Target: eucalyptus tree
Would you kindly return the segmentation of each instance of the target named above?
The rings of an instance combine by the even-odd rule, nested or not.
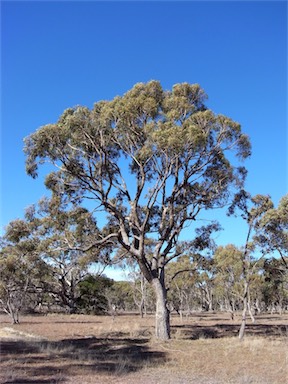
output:
[[[216,249],[215,254],[213,259],[215,268],[215,293],[218,303],[222,307],[224,306],[225,310],[229,312],[232,320],[234,320],[235,312],[239,305],[239,300],[241,300],[241,296],[243,291],[243,287],[241,279],[242,269],[242,257],[244,253],[233,244],[229,244],[225,246],[220,246]]]
[[[184,311],[188,316],[193,309],[212,310],[213,304],[212,281],[213,277],[212,266],[213,262],[209,254],[202,255],[200,250],[209,247],[206,241],[210,237],[211,227],[215,230],[219,228],[215,223],[208,229],[207,227],[197,230],[198,235],[192,242],[180,242],[181,250],[181,255],[174,260],[170,262],[166,269],[168,293],[168,297],[170,305],[179,315],[182,321]]]
[[[39,243],[37,248],[39,256],[46,264],[50,266],[50,276],[45,282],[45,288],[46,292],[53,296],[57,303],[66,308],[72,313],[76,311],[76,304],[80,294],[79,289],[79,284],[88,273],[88,269],[91,264],[96,263],[100,264],[100,258],[103,266],[109,259],[109,253],[108,248],[90,249],[91,236],[99,232],[96,221],[85,208],[67,204],[64,199],[54,196],[51,199],[43,198],[36,204],[29,207],[26,211],[26,218],[28,222],[34,225],[34,231]]]
[[[109,300],[107,300],[106,294],[107,290],[112,287],[114,282],[106,276],[96,275],[89,274],[82,279],[79,283],[79,296],[77,300],[77,310],[79,310],[83,313],[90,314],[102,314],[108,311],[109,307],[108,306]]]
[[[176,260],[171,262],[168,266],[166,273],[167,279],[167,285],[169,288],[168,292],[168,296],[170,307],[174,309],[179,315],[182,321],[183,316],[183,312],[190,313],[191,303],[196,300],[193,300],[193,296],[195,295],[195,284],[196,268],[192,261],[188,255],[181,255]]]
[[[278,207],[271,206],[265,213],[260,220],[255,240],[261,248],[263,254],[269,254],[273,259],[265,261],[264,268],[265,280],[264,297],[266,305],[271,308],[279,308],[280,313],[287,306],[288,276],[288,195],[284,195],[280,201]],[[278,260],[277,256],[281,256]]]
[[[0,259],[0,308],[11,317],[13,323],[19,323],[19,313],[24,307],[29,296],[34,294],[41,285],[41,280],[48,272],[46,266],[39,257],[38,248],[38,239],[34,236],[30,226],[25,220],[18,219],[10,222],[6,228],[5,233],[1,240]]]
[[[265,260],[263,269],[263,273],[264,283],[262,287],[263,297],[266,309],[272,312],[278,311],[280,314],[288,308],[288,275],[287,270],[280,259],[273,258]]]
[[[133,298],[135,305],[139,310],[139,313],[142,318],[147,314],[148,299],[149,297],[148,282],[145,278],[143,274],[136,263],[129,263],[129,270],[128,277],[132,292],[133,292]]]
[[[124,249],[127,255],[136,261],[146,279],[154,288],[156,299],[156,338],[166,339],[170,338],[169,314],[166,297],[165,268],[168,262],[177,256],[177,244],[183,229],[190,223],[194,223],[201,211],[218,208],[226,204],[234,190],[242,186],[246,173],[245,168],[237,163],[250,155],[250,143],[246,135],[242,133],[240,124],[225,116],[215,114],[205,106],[206,95],[199,85],[184,83],[174,85],[171,91],[164,91],[158,81],[136,84],[129,92],[110,101],[97,101],[92,109],[80,106],[65,110],[56,123],[43,126],[25,139],[26,167],[28,174],[36,179],[38,172],[38,165],[47,162],[56,168],[47,176],[46,184],[55,194],[64,195],[79,203],[89,198],[91,212],[106,212],[110,230],[103,237],[95,233],[94,248],[108,242]],[[145,243],[151,237],[155,244],[152,254],[146,252]]]
[[[26,209],[24,218],[11,221],[7,227],[2,241],[0,262],[1,282],[1,302],[3,309],[17,320],[16,315],[23,306],[26,299],[30,297],[31,304],[45,306],[45,303],[55,303],[72,312],[76,311],[76,303],[80,294],[78,286],[88,272],[89,265],[100,264],[99,275],[109,259],[109,247],[94,249],[88,249],[91,241],[91,234],[95,235],[98,230],[96,221],[85,208],[72,206],[54,195],[51,199],[43,198],[36,204],[32,205]],[[11,313],[15,311],[15,316]]]
[[[276,208],[273,206],[268,209],[263,216],[260,221],[257,235],[255,239],[259,244],[262,248],[264,252],[272,254],[276,252],[280,257],[285,268],[288,269],[288,195],[285,195],[280,201],[278,207]]]
[[[264,254],[258,258],[258,260],[253,259],[253,253],[258,245],[257,236],[261,220],[268,211],[273,208],[273,204],[271,200],[270,196],[258,195],[251,197],[250,194],[243,190],[241,190],[235,197],[233,204],[229,207],[229,213],[233,214],[236,208],[240,209],[241,215],[247,224],[247,233],[242,253],[241,261],[242,263],[242,275],[244,287],[242,296],[243,304],[242,320],[239,332],[239,339],[242,340],[244,336],[246,321],[246,317],[247,311],[249,311],[252,321],[255,321],[251,310],[250,299],[250,291],[251,277],[262,258],[263,258]]]

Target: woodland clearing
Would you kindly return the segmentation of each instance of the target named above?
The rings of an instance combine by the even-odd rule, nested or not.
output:
[[[254,324],[248,321],[244,340],[240,342],[237,337],[241,319],[239,314],[233,322],[226,313],[192,313],[181,320],[177,315],[171,316],[171,340],[165,342],[154,339],[154,315],[148,315],[142,318],[135,314],[120,314],[114,318],[109,316],[67,315],[58,314],[43,316],[21,316],[21,324],[12,325],[6,315],[0,315],[0,350],[1,354],[0,367],[0,383],[5,384],[46,384],[50,383],[103,384],[107,383],[116,384],[170,384],[218,384],[222,383],[245,384],[286,384],[288,380],[288,314],[266,314],[258,315]]]

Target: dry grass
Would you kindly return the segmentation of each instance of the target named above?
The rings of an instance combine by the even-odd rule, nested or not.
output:
[[[172,317],[172,340],[166,343],[155,340],[153,336],[154,319],[151,315],[143,319],[131,315],[119,316],[115,318],[77,315],[71,316],[66,315],[23,317],[20,325],[10,325],[8,317],[0,316],[1,359],[0,384],[23,384],[28,383],[43,384],[53,383],[82,384],[96,384],[101,383],[124,384],[170,384],[210,384],[230,383],[237,384],[288,384],[288,315],[278,316],[260,316],[254,325],[248,323],[247,334],[243,342],[238,342],[237,335],[239,321],[233,322],[224,314],[195,314],[181,322],[178,317]]]

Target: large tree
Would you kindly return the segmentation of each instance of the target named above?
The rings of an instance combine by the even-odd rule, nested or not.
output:
[[[156,298],[156,337],[167,340],[170,336],[169,313],[166,303],[165,265],[177,255],[177,244],[182,230],[190,223],[195,221],[201,211],[223,206],[231,196],[234,187],[238,188],[242,186],[246,173],[245,167],[236,167],[237,161],[245,159],[250,153],[249,139],[241,131],[240,125],[224,115],[216,115],[204,105],[206,95],[199,85],[185,83],[173,85],[172,91],[164,91],[158,81],[137,84],[125,94],[110,101],[98,101],[93,108],[79,107],[66,109],[55,124],[50,124],[42,127],[25,139],[25,150],[27,157],[27,173],[33,177],[37,177],[38,165],[47,161],[57,168],[46,178],[46,185],[56,194],[69,196],[75,203],[87,198],[90,202],[89,207],[94,213],[106,211],[110,231],[104,236],[96,236],[91,246],[97,247],[109,242],[126,251],[127,257],[132,257],[138,264],[147,281],[153,286]],[[148,238],[153,239],[155,245],[152,254],[145,251]]]

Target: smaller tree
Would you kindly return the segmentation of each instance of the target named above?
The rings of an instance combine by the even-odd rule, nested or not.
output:
[[[107,298],[105,294],[106,290],[112,287],[114,282],[106,276],[93,275],[89,274],[79,284],[79,296],[77,300],[77,310],[89,314],[102,314],[108,311],[109,307]]]
[[[215,303],[215,270],[214,263],[213,259],[209,258],[205,258],[200,270],[198,274],[197,282],[196,284],[199,290],[200,295],[201,299],[201,304],[202,308],[206,311],[213,311]]]
[[[22,307],[24,300],[26,296],[30,280],[29,275],[27,275],[26,266],[18,255],[13,254],[11,250],[6,249],[5,251],[6,255],[1,254],[0,265],[1,282],[0,283],[0,301],[1,309],[10,316],[14,324],[19,323],[19,312]]]
[[[0,274],[1,278],[0,285],[0,305],[2,310],[9,315],[14,323],[19,323],[19,313],[25,304],[28,295],[34,292],[39,285],[39,280],[47,271],[43,262],[39,259],[37,250],[38,244],[37,239],[32,236],[30,228],[25,221],[17,219],[13,221],[7,226],[5,234],[1,240],[0,261]]]
[[[138,307],[140,316],[143,318],[147,313],[147,305],[148,287],[148,283],[143,274],[136,266],[136,269],[135,269],[129,273],[129,279],[133,293],[133,299],[136,306]]]
[[[229,244],[224,247],[222,246],[218,247],[215,253],[214,258],[214,263],[216,271],[215,283],[216,289],[216,294],[219,301],[223,301],[223,304],[227,311],[230,311],[231,319],[234,320],[235,312],[239,304],[239,300],[241,296],[241,292],[243,289],[241,282],[242,264],[242,252],[236,246]]]
[[[167,280],[169,285],[168,298],[170,305],[179,315],[182,321],[183,316],[183,312],[189,313],[191,309],[191,305],[193,302],[193,295],[195,295],[195,281],[196,271],[195,264],[193,267],[193,262],[188,255],[182,255],[175,261],[170,263],[167,269]]]
[[[96,249],[91,246],[92,239],[100,234],[95,220],[86,209],[66,203],[66,201],[53,195],[51,199],[45,198],[41,199],[37,204],[28,208],[25,215],[27,221],[37,237],[39,257],[49,265],[51,273],[49,277],[45,282],[45,288],[48,293],[53,296],[62,307],[73,313],[77,310],[76,305],[80,294],[79,285],[88,273],[88,268],[94,263],[102,261],[103,266],[109,259],[109,254],[108,247]]]
[[[264,282],[262,290],[263,290],[264,301],[266,306],[266,309],[272,312],[277,311],[281,314],[284,309],[288,307],[288,275],[287,270],[280,259],[273,258],[269,260],[265,260],[264,267]]]
[[[113,285],[106,288],[105,292],[105,296],[108,302],[108,308],[110,313],[114,318],[118,311],[123,311],[135,308],[133,297],[133,292],[130,283],[127,281],[114,281]]]
[[[79,284],[87,274],[89,266],[95,263],[104,267],[109,262],[110,252],[110,243],[106,243],[104,247],[99,246],[96,250],[93,246],[95,237],[102,237],[97,227],[96,221],[86,209],[69,204],[58,196],[52,195],[52,199],[44,198],[36,204],[31,206],[26,210],[24,219],[13,220],[7,227],[6,232],[2,240],[0,263],[1,280],[0,287],[1,292],[0,303],[4,311],[12,316],[14,322],[18,322],[18,314],[28,294],[30,295],[30,302],[34,301],[41,306],[43,297],[48,296],[48,300],[67,308],[71,314],[76,311],[76,304],[79,297]]]
[[[265,213],[261,219],[259,223],[258,231],[257,235],[255,239],[262,248],[265,253],[275,254],[275,252],[279,254],[281,258],[283,264],[286,269],[288,269],[288,194],[280,200],[279,206],[275,209],[272,205]]]
[[[269,196],[259,195],[252,197],[245,191],[241,190],[235,197],[234,201],[229,210],[230,214],[234,213],[236,208],[240,209],[242,218],[247,222],[248,228],[246,240],[242,253],[242,272],[244,288],[243,291],[243,309],[241,326],[239,332],[239,339],[242,340],[244,335],[246,323],[246,315],[248,310],[254,322],[254,318],[251,311],[250,298],[250,283],[251,277],[259,261],[264,255],[258,258],[258,261],[253,260],[252,254],[255,250],[257,245],[256,236],[259,229],[261,220],[266,212],[273,208],[273,204]]]
[[[121,265],[124,271],[131,288],[132,295],[134,304],[133,309],[136,307],[138,310],[139,314],[142,318],[146,315],[148,310],[153,311],[155,310],[154,300],[155,300],[154,294],[148,282],[145,278],[137,263],[131,259],[121,261]],[[119,258],[122,258],[121,254],[119,254]]]

